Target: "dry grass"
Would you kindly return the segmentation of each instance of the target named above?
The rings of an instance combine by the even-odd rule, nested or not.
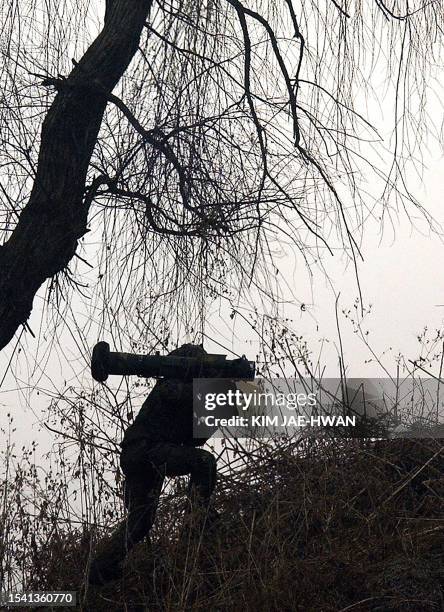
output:
[[[125,610],[174,611],[185,610],[253,612],[284,611],[323,612],[352,610],[429,612],[444,610],[444,521],[443,488],[444,447],[441,440],[418,440],[315,442],[281,441],[275,445],[264,442],[248,449],[240,449],[220,478],[215,504],[222,515],[218,530],[199,539],[182,521],[180,492],[172,490],[163,499],[150,543],[140,544],[127,559],[123,580],[100,588],[84,588],[92,538],[88,531],[58,529],[33,556],[34,562],[28,574],[28,588],[78,590],[82,600],[81,609],[95,612]]]

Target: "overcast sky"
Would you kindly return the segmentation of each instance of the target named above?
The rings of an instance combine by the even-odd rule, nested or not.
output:
[[[437,306],[444,303],[444,284],[440,270],[444,254],[444,246],[438,236],[420,233],[404,218],[397,229],[395,238],[387,232],[381,239],[378,231],[368,232],[363,245],[364,262],[360,263],[360,277],[365,305],[372,303],[372,311],[364,327],[369,330],[369,343],[378,356],[392,347],[382,358],[384,364],[393,374],[396,370],[395,356],[399,351],[408,358],[415,359],[418,355],[418,335],[426,325],[432,330],[443,327],[444,307]],[[293,277],[300,288],[300,301],[306,305],[303,311],[298,304],[288,306],[287,311],[293,322],[293,328],[305,336],[313,353],[317,355],[323,338],[327,338],[331,344],[323,344],[322,362],[326,367],[326,375],[334,376],[338,374],[336,353],[337,339],[335,315],[335,295],[340,292],[340,307],[351,308],[358,294],[354,270],[344,257],[338,256],[327,261],[326,268],[330,277],[331,285],[320,272],[312,278],[289,257],[282,265],[282,270]],[[35,385],[53,390],[63,387],[63,381],[72,376],[71,368],[57,358],[48,360],[45,377],[32,367],[35,341],[32,337],[28,340],[29,354],[27,367],[22,358],[6,376],[0,398],[3,423],[7,410],[15,415],[20,440],[29,441],[31,435],[37,435],[37,428],[29,425],[37,422],[41,407],[49,401],[48,396],[31,387]],[[211,327],[220,331],[219,335],[211,334],[216,342],[207,341],[207,349],[213,352],[223,352],[218,342],[238,353],[254,357],[258,346],[257,339],[239,321],[233,326],[231,319],[215,315]],[[377,363],[365,363],[371,356],[368,350],[352,331],[352,325],[342,316],[340,322],[349,376],[385,376],[381,368]],[[424,176],[424,186],[417,184],[417,191],[430,212],[444,224],[442,204],[442,178],[444,174],[444,159],[437,156],[429,161],[429,167]],[[75,360],[75,342],[66,335],[66,358]],[[2,378],[7,366],[7,350],[2,357]],[[45,448],[51,439],[39,433],[39,439]],[[27,379],[30,366],[35,375]],[[37,311],[32,318],[37,322]],[[13,375],[19,373],[19,382]]]
[[[419,220],[415,229],[405,215],[400,214],[394,233],[388,226],[381,237],[377,224],[368,224],[361,250],[365,260],[359,264],[359,273],[364,305],[372,304],[372,312],[363,326],[369,330],[369,343],[377,355],[387,352],[382,358],[385,366],[391,373],[396,369],[395,355],[400,351],[406,358],[415,359],[418,355],[418,334],[426,326],[433,330],[442,327],[444,312],[444,284],[441,272],[444,248],[439,236],[429,233]],[[338,341],[335,314],[335,301],[338,294],[340,308],[352,308],[358,293],[354,269],[349,260],[339,254],[332,258],[326,257],[324,263],[328,278],[318,270],[311,277],[300,261],[296,262],[290,252],[281,263],[280,270],[297,295],[300,303],[288,305],[284,314],[293,320],[292,327],[305,336],[315,357],[324,338],[330,342],[324,345],[321,360],[326,367],[326,375],[333,376],[338,374],[336,348]],[[15,356],[13,362],[9,363],[13,342],[0,356],[0,379],[3,385],[0,391],[1,423],[7,411],[14,413],[21,440],[29,439],[30,424],[38,421],[41,407],[50,400],[38,388],[44,387],[54,391],[63,387],[64,382],[74,378],[78,361],[75,340],[65,333],[60,340],[65,352],[65,360],[59,355],[49,355],[44,368],[39,356],[35,364],[37,339],[27,338],[27,355]],[[425,170],[422,183],[415,177],[411,178],[410,187],[423,206],[444,226],[444,215],[442,203],[444,168],[444,160],[438,147],[430,141],[430,151],[424,153]],[[215,311],[208,323],[208,340],[206,348],[212,352],[223,352],[220,344],[253,358],[258,349],[258,340],[242,322],[229,320],[228,311],[222,311],[222,316]],[[371,356],[368,350],[353,332],[352,325],[340,316],[345,358],[349,376],[384,376],[384,371],[375,363],[365,363]],[[38,300],[30,322],[33,329],[39,329],[41,313]],[[382,105],[382,114],[392,114],[392,101]],[[430,110],[438,116],[442,114],[442,107],[437,104]]]

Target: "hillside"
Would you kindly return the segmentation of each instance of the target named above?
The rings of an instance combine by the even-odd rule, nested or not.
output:
[[[64,539],[59,536],[41,555],[42,563],[35,575],[34,588],[80,590],[83,610],[99,611],[138,610],[161,611],[188,610],[244,612],[273,611],[329,612],[334,611],[438,611],[444,609],[444,457],[442,440],[418,440],[315,442],[282,442],[276,447],[264,445],[248,453],[241,450],[237,459],[244,467],[221,477],[215,502],[221,517],[217,530],[200,539],[192,536],[192,531],[181,519],[181,497],[174,491],[163,499],[150,543],[139,545],[128,558],[123,579],[101,588],[91,587],[85,592],[85,574],[90,546],[89,537]]]

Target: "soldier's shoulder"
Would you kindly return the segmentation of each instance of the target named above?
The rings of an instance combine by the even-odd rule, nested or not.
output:
[[[169,356],[186,357],[197,358],[206,355],[207,351],[203,347],[202,345],[197,345],[189,343],[183,345],[169,352]]]
[[[162,401],[169,398],[174,398],[181,395],[186,392],[191,383],[178,379],[164,379],[157,382],[153,390],[154,394]]]

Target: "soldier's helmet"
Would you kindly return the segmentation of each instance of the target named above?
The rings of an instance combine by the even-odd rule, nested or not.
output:
[[[196,345],[189,343],[181,346],[175,349],[168,353],[170,356],[185,357],[200,357],[207,354],[205,350],[202,345]]]

